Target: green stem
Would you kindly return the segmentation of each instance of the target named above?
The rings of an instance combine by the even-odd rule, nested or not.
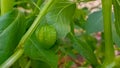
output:
[[[26,18],[28,19],[34,16],[37,16],[40,11],[40,5],[44,2],[42,0],[38,0],[37,3],[36,5],[36,3],[32,1],[32,5],[33,4],[35,8],[33,8],[34,11]]]
[[[37,2],[37,6],[40,7],[40,5],[41,5],[43,1],[42,0],[38,0]],[[34,13],[35,14],[37,14],[39,11],[40,10],[36,7],[35,6]]]
[[[25,67],[26,68],[30,68],[31,62],[31,60],[29,60]]]
[[[106,64],[110,64],[114,59],[115,56],[114,51],[113,43],[112,36],[111,21],[112,16],[111,18],[112,10],[112,0],[102,0],[103,16],[104,20],[103,18],[104,24],[104,30],[105,44],[105,59],[104,63]]]
[[[7,60],[2,64],[0,68],[5,68],[6,66],[6,68],[11,66],[16,60],[20,58],[24,51],[24,49],[23,48],[25,43],[29,37],[30,37],[37,27],[39,23],[39,22],[44,15],[48,12],[48,8],[52,6],[50,5],[55,1],[53,0],[48,0],[48,1],[44,6],[42,10],[41,8],[41,13],[40,11],[38,16],[33,23],[29,29],[25,34],[20,41],[18,45],[18,47],[16,51],[12,56],[7,59],[9,60]],[[5,63],[12,63],[10,64],[9,65],[9,66]],[[19,55],[15,58],[15,57],[17,54],[21,54]]]
[[[13,9],[14,1],[15,0],[1,0],[1,15],[3,15],[7,12],[11,11]]]
[[[9,68],[11,65],[12,64],[18,59],[18,57],[22,55],[23,53],[23,49],[21,49],[17,50],[10,58],[12,59],[8,59],[5,63],[4,61],[4,64],[1,65],[0,68]]]

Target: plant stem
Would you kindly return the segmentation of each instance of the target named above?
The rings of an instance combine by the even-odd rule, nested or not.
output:
[[[113,44],[112,35],[111,22],[112,24],[111,20],[112,16],[111,18],[112,10],[112,0],[102,0],[103,16],[104,28],[105,45],[105,59],[104,63],[106,64],[110,64],[112,61],[113,63],[113,61],[115,57]]]
[[[29,60],[25,67],[26,68],[30,68],[31,60]]]
[[[23,48],[25,43],[29,37],[30,37],[37,27],[39,23],[39,22],[44,15],[48,12],[48,8],[52,6],[50,5],[55,1],[53,0],[48,0],[48,2],[46,2],[46,3],[43,8],[43,10],[42,8],[40,13],[39,11],[39,14],[37,18],[35,20],[31,26],[25,34],[20,41],[18,45],[18,48],[17,48],[15,53],[10,57],[7,59],[9,60],[7,60],[2,64],[0,68],[6,68],[11,66],[16,60],[20,58],[24,51],[24,49]],[[5,63],[10,63],[8,67],[8,64]],[[21,55],[15,56],[18,54],[19,54]],[[16,56],[16,58],[14,57]]]
[[[10,58],[12,59],[8,59],[5,63],[4,61],[4,64],[1,65],[0,68],[9,68],[11,65],[12,64],[18,59],[18,57],[22,55],[23,53],[23,49],[21,49],[17,50]]]
[[[37,2],[37,6],[40,7],[40,5],[41,5],[43,1],[42,0],[38,0]],[[36,14],[39,12],[38,8],[36,6],[33,13]]]
[[[11,11],[13,9],[14,1],[15,0],[1,0],[1,15],[3,15],[7,12]]]

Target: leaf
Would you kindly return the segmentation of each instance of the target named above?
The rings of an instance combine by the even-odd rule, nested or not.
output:
[[[96,49],[97,39],[89,35],[85,34],[81,36],[80,40],[84,41],[82,40],[86,41],[87,45],[88,43],[90,47],[93,51]]]
[[[9,68],[29,68],[31,63],[31,61],[29,57],[23,54],[11,67]]]
[[[113,40],[115,44],[119,47],[120,47],[120,38],[117,32],[116,31],[115,25],[113,23],[112,28],[112,30]]]
[[[24,49],[25,50],[25,54],[28,55],[31,59],[35,60],[39,60],[44,62],[51,66],[51,68],[57,68],[57,65],[58,59],[54,52],[52,50],[48,49],[47,50],[41,47],[41,45],[37,39],[34,33],[31,37],[32,38],[28,38],[30,39],[26,42]]]
[[[75,8],[76,5],[73,3],[65,1],[61,1],[57,3],[53,6],[53,9],[49,12],[48,13],[46,16],[48,23],[49,24],[53,25],[56,29],[58,33],[58,37],[60,38],[64,38],[70,31],[70,24],[73,17],[76,6]]]
[[[84,30],[86,22],[86,17],[88,14],[89,13],[88,8],[84,8],[82,9],[76,9],[74,15],[74,21],[77,26],[78,24],[78,26],[83,28]]]
[[[81,53],[79,54],[84,57],[86,60],[87,58],[87,62],[88,61],[93,65],[98,65],[98,62],[96,57],[94,53],[94,52],[86,42],[82,40],[78,40],[76,37],[71,34],[71,39],[73,43],[73,48],[79,52],[77,53]]]
[[[14,51],[14,50],[16,47],[21,37],[24,33],[25,31],[24,16],[19,12],[15,10],[12,11],[0,17],[0,64],[6,60]]]
[[[87,20],[87,22],[85,27],[85,29],[87,33],[90,34],[90,33],[95,33],[95,32],[103,32],[104,31],[104,27],[103,27],[103,15],[102,15],[102,10],[97,11],[92,13],[92,14],[89,15]],[[112,19],[112,23],[114,22],[114,14],[112,13],[112,18],[111,19]],[[113,24],[112,25],[113,25]]]
[[[103,32],[103,20],[102,11],[101,10],[96,12],[95,12],[89,15],[87,21],[85,28],[86,32],[89,34],[95,32]]]
[[[98,32],[103,32],[104,31],[103,26],[103,22],[102,11],[101,10],[96,12],[95,12],[89,15],[87,20],[86,27],[85,29],[88,34]],[[112,34],[114,43],[117,44],[118,47],[120,47],[120,38],[116,31],[114,20],[114,16],[112,13]],[[96,19],[97,21],[94,23],[94,22]]]
[[[22,55],[18,61],[19,64],[18,63],[17,66],[19,65],[21,67],[19,68],[27,68],[25,67],[29,64],[30,60],[27,56],[23,55]]]
[[[120,10],[120,3],[119,5],[120,0],[113,0],[114,13],[115,17],[115,23],[114,21],[115,25],[116,31],[120,38],[120,28],[119,30],[120,26],[120,16],[119,18],[120,14],[119,12]]]
[[[50,68],[50,66],[44,62],[37,60],[32,60],[31,65],[32,68],[41,68],[39,67],[44,68]]]
[[[120,28],[119,30],[120,26],[120,16],[119,18],[120,14],[119,12],[120,8],[119,1],[115,0],[113,0],[114,13],[115,17],[115,21],[113,25],[113,38],[115,42],[118,46],[119,48],[120,46]]]

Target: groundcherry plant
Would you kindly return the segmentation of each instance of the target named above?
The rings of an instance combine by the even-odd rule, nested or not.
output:
[[[100,8],[96,7],[94,8],[100,9],[93,12],[90,11],[88,7],[82,7],[81,4],[84,3],[93,2],[96,0],[0,0],[0,54],[0,68],[71,68],[72,66],[76,66],[76,68],[81,67],[79,68],[83,67],[102,68],[119,68],[120,66],[120,57],[118,53],[120,49],[120,28],[119,30],[120,24],[120,0],[101,0],[101,3],[102,7]]]

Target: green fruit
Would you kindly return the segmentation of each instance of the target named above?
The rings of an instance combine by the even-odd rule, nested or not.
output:
[[[51,45],[54,45],[56,41],[56,34],[57,36],[55,28],[49,25],[45,25],[41,27],[38,27],[37,31],[36,29],[36,37],[37,37],[39,41],[42,46],[43,47],[48,49],[49,48],[53,46]]]

